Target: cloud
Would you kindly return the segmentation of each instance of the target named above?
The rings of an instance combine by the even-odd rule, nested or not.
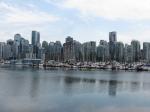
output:
[[[149,3],[150,5],[150,0],[115,0],[62,0],[63,4],[63,7],[71,9],[74,9],[78,11],[83,15],[89,17],[87,16],[94,17],[101,17],[110,20],[146,20],[150,19],[150,10]],[[48,0],[51,1],[53,0]]]
[[[0,22],[4,23],[3,22],[10,24],[15,24],[20,25],[24,24],[23,25],[27,24],[34,25],[45,23],[57,21],[59,18],[49,14],[45,12],[40,11],[36,9],[33,9],[33,4],[31,8],[30,7],[22,8],[9,5],[3,2],[1,2],[0,4],[0,8],[1,18],[4,19]],[[28,9],[29,8],[31,9]]]

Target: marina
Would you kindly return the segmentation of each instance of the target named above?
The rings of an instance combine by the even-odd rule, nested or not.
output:
[[[150,65],[148,64],[141,63],[125,64],[121,64],[117,62],[107,63],[101,63],[95,62],[97,63],[87,62],[81,62],[72,64],[66,63],[64,63],[52,61],[50,61],[54,63],[42,63],[41,59],[25,59],[23,60],[16,60],[8,61],[0,63],[1,66],[9,65],[16,66],[25,66],[32,67],[49,68],[65,68],[82,69],[93,69],[110,70],[123,70],[128,71],[126,70],[133,71],[150,71]]]

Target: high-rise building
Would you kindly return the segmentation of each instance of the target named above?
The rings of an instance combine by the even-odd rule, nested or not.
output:
[[[126,62],[131,63],[133,61],[132,56],[132,46],[130,45],[126,45],[127,53],[126,51],[127,55],[123,56],[126,58]]]
[[[97,61],[101,61],[104,62],[105,60],[105,62],[109,60],[109,46],[107,42],[108,41],[102,40],[101,40],[98,47],[97,48]]]
[[[13,57],[16,55],[14,55],[14,50],[19,49],[18,48],[18,47],[15,49],[14,48],[14,44],[15,44],[14,40],[10,39],[8,40],[7,41],[7,45],[10,45],[11,49],[11,53],[12,51],[11,55],[12,54],[10,58],[11,59],[17,59]],[[17,54],[16,56],[17,57]]]
[[[27,60],[28,59],[35,59],[36,57],[34,53],[33,55],[33,46],[34,45],[30,44],[29,43],[26,55]]]
[[[131,44],[132,50],[132,61],[135,62],[139,62],[140,60],[140,54],[141,56],[140,52],[141,52],[140,46],[140,42],[136,40],[132,40]]]
[[[12,58],[14,59],[18,59],[19,55],[18,56],[19,50],[19,48],[17,44],[15,42],[12,46]]]
[[[32,31],[32,38],[31,42],[32,40],[32,45],[37,46],[39,46],[40,42],[40,33],[36,31]]]
[[[42,47],[46,50],[48,50],[48,46],[49,46],[47,41],[43,41],[42,43]]]
[[[75,58],[77,62],[79,62],[83,61],[83,57],[81,52],[82,48],[82,44],[79,42],[74,40],[74,45],[75,49],[74,47],[75,53]]]
[[[35,56],[35,58],[38,58],[38,53],[40,46],[41,48],[40,41],[40,33],[36,31],[32,31],[32,37],[31,41],[33,46],[33,53]]]
[[[124,44],[121,42],[117,42],[116,45],[116,54],[115,58],[116,56],[116,61],[121,62],[125,61],[124,60]]]
[[[7,39],[7,44],[11,46],[14,44],[14,40],[10,39],[8,41]]]
[[[21,47],[20,49],[21,45],[21,38],[22,38],[21,34],[15,34],[14,37],[14,44],[13,51],[16,53],[13,53],[16,59],[19,59],[20,57],[20,53]]]
[[[14,37],[14,41],[13,45],[11,41],[6,42],[9,43],[10,47],[11,46],[13,54],[13,58],[16,59],[21,59],[26,58],[26,54],[29,46],[29,41],[25,39],[20,35],[22,34],[16,34]]]
[[[110,32],[109,35],[109,48],[110,60],[112,60],[112,61],[116,59],[115,55],[116,53],[116,48],[115,50],[116,46],[117,38],[117,33],[115,32]]]
[[[20,57],[21,59],[26,58],[26,54],[28,53],[29,45],[29,41],[23,38],[21,38],[20,51]]]
[[[12,54],[11,50],[11,46],[7,44],[4,44],[3,51],[3,59],[8,60],[11,58]]]
[[[0,42],[0,60],[2,60],[4,56],[3,57],[4,47],[5,43],[4,42]]]
[[[54,42],[50,42],[49,45],[49,60],[55,60],[55,43]]]
[[[61,62],[59,61],[62,61],[62,45],[60,41],[56,41],[54,45],[54,53],[55,59],[54,57],[55,61]]]
[[[148,42],[144,42],[143,45],[143,58],[146,62],[150,62],[150,43]]]
[[[45,59],[45,55],[44,48],[40,47],[38,50],[37,58],[42,60],[44,63]]]
[[[49,43],[47,41],[43,41],[42,44],[43,49],[44,47],[45,58],[46,60],[44,61],[48,61],[49,59]]]
[[[117,32],[113,31],[114,32],[109,32],[109,42],[117,42]]]
[[[49,45],[49,60],[62,61],[62,46],[60,41],[55,41],[57,42],[50,42]]]
[[[72,37],[68,36],[66,39],[66,41],[63,45],[63,51],[64,61],[67,62],[65,61],[70,61],[73,62],[71,61],[76,61],[75,58],[75,50],[74,41]]]
[[[102,45],[100,45],[97,47],[97,51],[96,55],[97,53],[97,58],[96,58],[98,62],[104,62],[105,61],[104,57],[105,59],[105,53],[104,55],[105,49],[106,48]]]
[[[19,47],[21,43],[21,38],[22,38],[21,34],[15,34],[14,37],[14,41]]]
[[[82,45],[82,51],[83,61],[90,62],[95,62],[96,60],[96,42],[95,41],[92,41],[84,43]]]

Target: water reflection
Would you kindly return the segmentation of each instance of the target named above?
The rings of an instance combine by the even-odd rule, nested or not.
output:
[[[108,92],[110,96],[116,96],[117,88],[117,81],[115,80],[110,80],[109,83],[109,89],[108,87],[109,92]]]
[[[36,74],[32,75],[31,76],[31,83],[30,96],[33,98],[37,96],[39,87],[40,75],[39,77],[38,71]]]
[[[64,79],[65,83],[68,85],[75,83],[78,83],[82,80],[79,78],[66,76]]]
[[[131,82],[131,90],[132,92],[136,92],[140,90],[140,82]],[[143,88],[142,87],[142,89],[143,89]]]
[[[86,78],[82,79],[83,82],[88,83],[95,83],[97,81],[94,79],[87,79]]]
[[[119,80],[115,79],[117,80],[107,80],[103,79],[101,80],[100,78],[100,80],[88,78],[75,77],[67,76],[64,78],[64,81],[65,85],[64,85],[66,88],[67,94],[68,92],[73,93],[77,93],[73,91],[77,91],[74,89],[80,89],[82,94],[82,89],[84,92],[83,84],[88,86],[92,85],[94,90],[93,91],[93,92],[99,89],[100,89],[99,93],[103,93],[107,92],[109,96],[115,97],[117,94],[118,93],[124,91],[130,92],[145,91],[150,91],[150,82],[143,82],[133,81]],[[76,88],[77,87],[79,88]]]

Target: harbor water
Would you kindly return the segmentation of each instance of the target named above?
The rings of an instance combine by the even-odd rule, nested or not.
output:
[[[140,111],[146,112],[150,112],[150,72],[137,72],[113,71],[105,70],[107,71],[101,70],[88,70],[84,71],[80,70],[62,69],[45,69],[47,70],[41,69],[33,68],[11,67],[4,67],[0,69],[0,112],[142,112]]]

